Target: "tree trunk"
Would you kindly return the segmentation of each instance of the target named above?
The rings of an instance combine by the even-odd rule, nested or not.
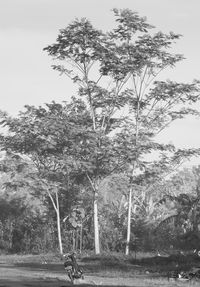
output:
[[[92,186],[94,199],[93,200],[93,210],[94,230],[95,250],[95,254],[100,254],[100,247],[99,236],[99,232],[98,215],[98,194],[96,186],[92,181],[88,174],[87,175],[88,179],[91,185]]]
[[[94,201],[93,205],[94,209],[94,229],[95,245],[95,254],[100,254],[100,249],[99,236],[99,232],[98,217],[98,212],[97,197],[97,192],[95,192],[94,195]]]
[[[132,203],[132,187],[131,185],[129,192],[129,196],[128,211],[128,215],[127,230],[127,234],[126,249],[125,254],[128,255],[129,255],[130,244],[131,228],[131,219]]]
[[[130,165],[130,168],[131,172],[129,182],[130,186],[129,193],[128,210],[127,230],[127,238],[125,254],[128,255],[130,250],[129,251],[130,247],[131,227],[131,222],[132,206],[132,202],[133,184],[133,180],[134,176],[136,173],[136,161],[134,161],[133,165]],[[136,136],[138,131],[139,130],[136,130]],[[136,144],[137,146],[137,141]]]
[[[62,256],[63,252],[62,241],[61,232],[60,215],[59,201],[58,196],[58,192],[59,191],[55,190],[56,201],[55,202],[53,197],[52,197],[51,193],[48,188],[47,190],[48,196],[49,196],[54,208],[54,209],[56,213],[57,221],[57,231],[59,246],[60,253]]]
[[[58,194],[56,190],[56,198],[57,208],[56,212],[57,218],[57,227],[58,237],[59,247],[60,253],[62,256],[63,252],[62,240],[61,231],[60,216],[60,211],[59,207]]]
[[[58,236],[59,248],[61,256],[63,253],[62,241],[61,232],[60,217],[60,215],[57,211],[57,222]]]

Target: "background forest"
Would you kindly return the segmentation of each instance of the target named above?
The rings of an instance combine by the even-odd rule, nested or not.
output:
[[[157,136],[173,122],[189,116],[199,117],[199,81],[195,80],[191,83],[178,83],[171,80],[162,80],[161,75],[165,69],[172,68],[183,59],[183,55],[170,53],[170,47],[182,36],[174,33],[164,34],[148,23],[146,19],[127,9],[121,10],[113,9],[116,26],[112,31],[103,32],[93,27],[87,19],[76,20],[60,31],[55,43],[43,49],[54,59],[53,69],[70,78],[77,87],[77,95],[71,97],[71,101],[62,103],[51,102],[39,107],[27,106],[15,117],[11,117],[5,112],[1,111],[1,122],[2,130],[0,140],[1,150],[0,170],[1,174],[0,181],[0,252],[42,253],[58,250],[61,254],[70,250],[84,251],[94,250],[97,255],[101,250],[122,252],[138,251],[167,251],[200,249],[200,166],[189,169],[180,169],[181,164],[193,156],[199,156],[199,149],[178,149],[172,144],[162,144],[157,141]]]

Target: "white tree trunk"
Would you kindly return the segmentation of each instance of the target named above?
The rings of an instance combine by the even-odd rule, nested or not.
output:
[[[59,247],[60,253],[62,256],[63,252],[62,240],[61,231],[60,216],[60,210],[59,205],[58,194],[56,190],[56,203],[57,207],[56,211],[57,219],[57,225],[58,237]]]
[[[56,198],[55,202],[54,199],[51,194],[51,193],[47,188],[47,192],[50,198],[53,205],[54,209],[56,213],[57,221],[57,230],[58,240],[60,253],[62,256],[63,252],[62,241],[61,232],[60,215],[59,201],[58,197],[58,193],[57,189],[55,192]]]
[[[93,191],[94,199],[93,203],[94,221],[94,231],[95,247],[95,254],[100,254],[100,247],[99,232],[98,215],[98,194],[97,189],[94,183],[91,179],[87,173],[87,175],[88,179],[92,187]]]
[[[128,212],[128,216],[127,229],[127,234],[126,249],[125,254],[128,255],[129,255],[130,240],[131,232],[131,219],[132,203],[132,187],[130,187],[129,194]]]
[[[97,198],[97,194],[95,191],[94,197],[94,201],[93,205],[94,209],[94,229],[95,245],[95,254],[100,254],[100,249],[99,234],[98,216],[98,209]]]
[[[60,217],[59,213],[57,213],[57,223],[58,237],[59,247],[60,253],[62,256],[63,252],[62,241],[61,232]]]

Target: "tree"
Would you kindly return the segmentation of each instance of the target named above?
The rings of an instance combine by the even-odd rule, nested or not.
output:
[[[79,101],[75,101],[65,106],[55,103],[47,104],[46,108],[42,107],[36,108],[32,106],[26,106],[26,110],[20,113],[17,118],[12,118],[5,114],[2,114],[2,125],[7,127],[10,133],[6,135],[1,135],[1,140],[2,148],[23,155],[32,164],[32,168],[28,174],[22,179],[17,181],[18,185],[22,184],[32,187],[39,195],[43,194],[48,196],[56,213],[59,248],[61,254],[63,253],[60,216],[60,207],[59,196],[61,197],[63,193],[68,193],[68,200],[72,202],[76,198],[76,194],[70,194],[70,190],[75,191],[71,186],[71,182],[76,180],[76,171],[77,169],[72,156],[76,147],[75,141],[77,135],[83,126],[88,124],[87,117],[87,113],[84,109],[84,105]],[[74,108],[80,114],[76,117],[74,113]],[[85,114],[85,122],[82,120]],[[12,180],[12,185],[14,184]]]
[[[170,81],[154,81],[160,72],[169,67],[173,67],[178,62],[184,58],[180,55],[169,54],[168,50],[174,41],[181,36],[170,32],[168,35],[158,32],[152,36],[149,31],[152,27],[146,23],[145,19],[138,17],[138,15],[128,10],[121,10],[123,11],[114,10],[115,15],[119,24],[112,34],[112,38],[120,40],[120,44],[116,45],[117,53],[115,52],[115,57],[122,59],[111,71],[107,69],[107,73],[113,73],[118,80],[119,75],[117,71],[120,69],[123,73],[120,77],[129,79],[129,85],[133,86],[124,90],[125,94],[130,96],[128,105],[129,111],[129,117],[125,127],[125,134],[124,134],[126,146],[134,145],[134,149],[126,150],[126,155],[132,165],[130,179],[130,183],[134,183],[134,180],[136,168],[144,166],[141,158],[145,153],[149,153],[150,150],[157,150],[163,152],[165,150],[176,152],[173,146],[168,146],[160,145],[154,142],[156,135],[177,118],[182,118],[188,114],[192,114],[196,115],[199,113],[194,109],[186,107],[199,100],[199,82],[195,81],[191,84],[177,83]],[[129,251],[131,206],[132,187],[130,187],[129,200],[129,221],[128,225],[126,255]],[[146,164],[144,169],[148,170],[148,164]],[[129,133],[127,136],[127,129]]]
[[[91,132],[98,141],[96,141],[96,152],[101,155],[92,162],[96,169],[86,171],[88,179],[91,184],[94,194],[95,253],[100,253],[99,243],[97,205],[97,200],[99,183],[102,178],[101,170],[99,170],[99,160],[102,156],[102,149],[109,148],[102,143],[106,139],[116,136],[114,144],[108,147],[114,151],[116,160],[112,167],[104,171],[104,176],[110,174],[112,169],[116,171],[129,166],[129,179],[130,183],[126,254],[129,253],[131,217],[131,210],[133,187],[137,181],[138,169],[145,169],[145,176],[149,173],[156,174],[156,170],[161,174],[168,172],[170,168],[181,161],[183,157],[194,154],[193,150],[188,151],[176,150],[173,145],[163,145],[155,142],[157,134],[171,124],[174,120],[183,118],[189,114],[200,115],[193,106],[199,99],[199,82],[195,81],[190,84],[159,80],[160,73],[167,68],[173,68],[179,61],[183,60],[183,56],[179,54],[173,54],[168,51],[174,42],[181,36],[172,32],[165,34],[161,32],[151,32],[154,27],[136,13],[126,9],[121,10],[113,9],[116,20],[116,27],[111,31],[104,33],[94,28],[87,19],[76,20],[60,31],[56,43],[45,48],[49,55],[59,62],[53,68],[71,78],[79,87],[79,96],[83,98],[89,108],[92,122],[92,128]],[[153,172],[152,163],[148,163],[144,156],[156,150],[161,156],[157,163],[153,163]]]
[[[98,212],[97,202],[99,185],[102,177],[110,173],[113,167],[108,159],[112,157],[112,144],[108,135],[115,127],[118,121],[113,115],[120,106],[124,104],[124,96],[119,94],[120,89],[117,85],[109,91],[98,85],[103,75],[99,66],[103,53],[109,53],[108,40],[105,34],[93,28],[89,21],[85,19],[81,19],[80,21],[76,20],[66,28],[61,30],[57,39],[57,43],[45,48],[51,56],[58,60],[63,61],[67,64],[67,67],[60,65],[53,65],[54,69],[69,76],[73,81],[79,85],[79,95],[84,98],[90,112],[91,125],[85,133],[80,134],[80,146],[82,146],[81,152],[82,154],[80,163],[82,167],[83,172],[86,176],[90,184],[93,191],[94,228],[95,232],[95,250],[97,254],[100,253],[99,235]],[[97,68],[97,72],[96,81],[92,75]]]

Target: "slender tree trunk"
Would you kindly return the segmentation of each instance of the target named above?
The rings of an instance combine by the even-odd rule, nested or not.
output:
[[[63,252],[62,240],[61,231],[60,216],[60,209],[59,207],[58,194],[56,190],[56,200],[57,208],[56,212],[57,218],[57,225],[58,237],[59,247],[60,253],[62,256]]]
[[[132,201],[133,185],[133,181],[136,165],[136,160],[133,165],[131,167],[131,173],[129,182],[130,186],[129,193],[128,208],[128,212],[127,229],[127,236],[126,247],[125,254],[128,255],[130,250],[130,246],[131,230],[131,222],[132,206]]]
[[[132,203],[132,186],[130,186],[129,195],[128,211],[128,215],[127,230],[127,234],[126,249],[125,254],[127,255],[129,254],[130,246],[131,229],[131,219]]]
[[[94,229],[95,245],[95,254],[100,254],[100,250],[99,235],[99,230],[98,217],[98,213],[97,196],[97,192],[94,192],[94,201],[93,205],[94,209]]]
[[[56,189],[55,193],[56,199],[55,201],[53,197],[52,197],[51,193],[47,188],[47,192],[50,198],[53,205],[54,209],[56,213],[57,221],[57,230],[58,240],[60,253],[62,256],[63,252],[62,241],[61,232],[60,215],[59,201],[58,196],[58,192]]]
[[[92,187],[93,191],[94,198],[93,201],[93,214],[94,226],[94,230],[95,250],[95,254],[100,254],[100,247],[99,236],[99,232],[98,215],[98,194],[96,186],[92,181],[88,174],[87,175],[88,179]]]
[[[57,224],[58,236],[59,248],[61,256],[63,253],[62,241],[61,232],[60,217],[60,215],[58,211],[57,213]]]

